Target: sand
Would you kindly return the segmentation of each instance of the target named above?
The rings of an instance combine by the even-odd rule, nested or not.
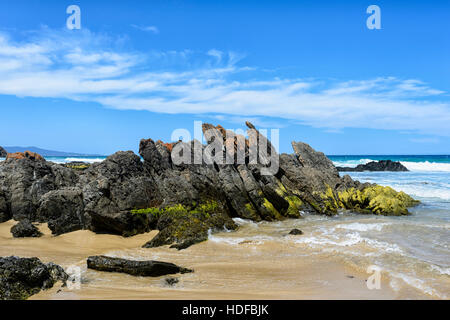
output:
[[[185,250],[178,251],[167,247],[144,249],[140,247],[155,235],[156,231],[127,238],[111,235],[99,235],[86,230],[73,232],[56,237],[51,236],[49,229],[44,225],[38,226],[45,236],[38,238],[14,239],[9,230],[15,222],[11,221],[0,225],[0,256],[38,257],[44,262],[54,262],[66,268],[78,266],[81,273],[81,287],[62,288],[58,285],[48,291],[42,291],[30,299],[389,299],[404,298],[401,293],[396,292],[390,288],[386,278],[381,281],[381,289],[368,290],[366,280],[370,275],[342,264],[331,255],[313,255],[306,251],[299,252],[298,248],[292,248],[275,243],[257,245],[251,241],[234,244],[213,241],[209,241],[195,245]],[[165,284],[164,277],[151,278],[145,277],[136,277],[124,274],[101,272],[86,269],[86,258],[91,255],[109,255],[141,260],[150,259],[171,262],[196,270],[193,274],[174,275],[181,281],[172,287]]]

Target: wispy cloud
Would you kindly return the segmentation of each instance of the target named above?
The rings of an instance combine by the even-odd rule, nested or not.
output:
[[[155,26],[141,26],[133,24],[130,26],[132,27],[139,30],[147,32],[151,32],[152,33],[157,34],[159,33],[159,29]]]
[[[450,105],[448,97],[443,91],[435,89],[416,79],[401,79],[394,77],[385,77],[363,80],[339,81],[326,79],[290,78],[269,77],[242,64],[243,55],[214,49],[201,53],[190,50],[179,51],[139,53],[121,49],[120,43],[109,37],[92,33],[87,30],[77,33],[47,30],[22,41],[14,41],[9,34],[0,34],[0,93],[25,97],[65,98],[74,100],[97,102],[109,108],[140,110],[164,113],[189,113],[227,116],[232,119],[276,117],[330,130],[337,130],[348,127],[401,130],[433,135],[450,136]]]
[[[414,138],[410,139],[410,141],[416,143],[431,144],[435,144],[439,143],[440,140],[437,138],[434,137],[430,138]]]

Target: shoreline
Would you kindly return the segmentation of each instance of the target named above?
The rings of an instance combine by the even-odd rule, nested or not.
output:
[[[252,254],[251,245],[243,244],[230,249],[229,245],[208,241],[197,244],[185,250],[179,251],[165,247],[141,250],[140,245],[158,233],[154,231],[129,238],[110,235],[98,235],[86,230],[70,233],[56,237],[51,236],[49,229],[43,224],[38,227],[44,234],[43,238],[31,239],[13,239],[9,231],[14,222],[9,221],[0,225],[0,256],[16,255],[24,257],[36,256],[45,262],[54,262],[66,268],[74,264],[82,269],[82,282],[80,290],[69,290],[56,285],[51,289],[32,296],[31,300],[78,299],[194,299],[200,300],[217,299],[257,299],[261,300],[272,299],[396,299],[404,297],[390,288],[388,279],[383,276],[380,290],[368,290],[365,281],[369,275],[340,262],[331,255],[313,255],[305,251],[290,257],[288,250],[283,261],[274,261],[271,257],[281,248],[264,246],[262,254]],[[173,287],[168,287],[163,284],[164,277],[152,278],[135,277],[127,275],[86,270],[86,260],[88,256],[98,254],[114,255],[138,259],[151,259],[171,262],[194,269],[195,273],[175,276],[180,279],[180,283]]]

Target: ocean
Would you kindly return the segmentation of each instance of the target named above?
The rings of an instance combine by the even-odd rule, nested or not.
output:
[[[342,212],[334,217],[303,214],[304,219],[256,223],[239,219],[234,219],[241,227],[235,232],[226,232],[210,235],[210,243],[230,248],[222,250],[242,250],[247,247],[246,256],[251,257],[258,255],[262,259],[275,259],[281,261],[295,257],[303,259],[307,256],[327,256],[361,272],[366,272],[368,267],[375,266],[382,270],[382,274],[392,290],[398,293],[398,297],[408,298],[421,297],[444,299],[450,299],[450,155],[416,156],[381,155],[373,156],[346,155],[348,156],[329,156],[335,165],[352,167],[374,160],[388,160],[399,161],[408,168],[410,172],[348,172],[351,177],[362,182],[375,183],[402,191],[421,201],[420,205],[410,209],[411,216],[395,217],[356,214],[351,212]],[[46,160],[61,163],[76,161],[83,161],[92,163],[102,161],[104,157],[50,157]],[[285,236],[293,228],[299,228],[305,233],[301,236]],[[149,253],[141,248],[133,251],[140,258],[148,257]]]

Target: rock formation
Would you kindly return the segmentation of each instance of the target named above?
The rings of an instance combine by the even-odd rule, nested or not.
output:
[[[220,127],[204,123],[203,130],[207,143],[203,146],[199,141],[167,143],[145,139],[140,141],[139,152],[143,160],[131,151],[119,151],[100,163],[96,163],[80,169],[48,162],[37,156],[11,157],[0,163],[0,221],[29,219],[34,222],[47,222],[54,235],[82,229],[89,229],[95,232],[129,236],[155,229],[160,232],[143,247],[170,245],[174,248],[183,249],[207,239],[209,233],[238,228],[231,218],[238,217],[255,221],[272,221],[290,218],[301,218],[301,212],[331,215],[346,209],[358,212],[386,215],[408,215],[407,207],[418,203],[407,195],[387,187],[382,187],[352,180],[348,175],[341,177],[332,162],[322,153],[301,142],[292,142],[294,154],[278,154],[265,136],[259,133],[251,123],[247,123],[249,139]],[[258,153],[258,162],[253,161],[252,147],[255,141],[264,146],[263,151]]]
[[[337,167],[338,171],[343,172],[353,172],[374,171],[384,171],[403,172],[410,171],[406,167],[399,162],[395,162],[390,160],[381,160],[379,161],[372,161],[366,164],[360,164],[355,167]]]
[[[0,300],[24,300],[42,290],[52,288],[57,281],[62,281],[64,285],[68,277],[68,276],[61,267],[52,263],[43,264],[38,258],[21,258],[11,256],[13,257],[0,257]]]
[[[7,154],[6,150],[0,146],[0,158],[6,158]]]

